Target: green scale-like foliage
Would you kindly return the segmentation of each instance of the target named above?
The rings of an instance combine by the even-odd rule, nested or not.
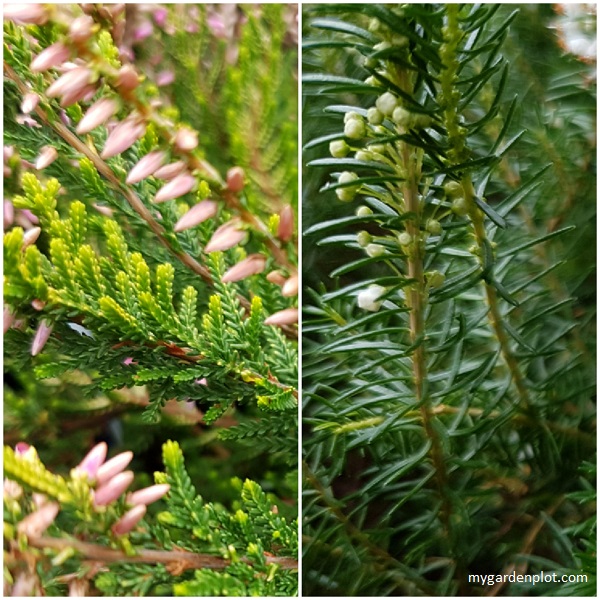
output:
[[[589,272],[574,269],[578,227],[588,235],[585,221],[564,219],[548,229],[541,219],[547,201],[560,213],[560,197],[548,198],[548,179],[559,176],[544,154],[522,150],[533,133],[515,124],[528,125],[516,91],[509,90],[509,60],[501,51],[517,12],[495,6],[339,4],[307,10],[304,72],[306,180],[307,225],[305,271],[314,301],[305,309],[304,416],[311,433],[305,443],[305,591],[310,594],[373,595],[474,593],[466,577],[472,572],[502,573],[523,553],[532,555],[527,567],[532,573],[548,552],[556,572],[582,573],[584,562],[571,551],[564,555],[565,530],[574,504],[562,496],[578,488],[577,469],[594,446],[590,397],[594,382],[589,360],[592,342],[585,329],[593,316],[581,286]],[[555,510],[552,523],[530,546],[516,526],[501,530],[515,506],[534,521]],[[353,217],[337,199],[361,205]],[[369,286],[374,286],[376,305],[364,298]],[[586,316],[573,319],[575,306]],[[363,301],[371,313],[356,307]]]

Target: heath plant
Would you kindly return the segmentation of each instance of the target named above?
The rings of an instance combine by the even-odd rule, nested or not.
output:
[[[295,218],[297,203],[297,40],[295,5],[8,4],[4,6],[4,323],[5,374],[4,409],[5,595],[106,595],[261,596],[297,594],[297,255]]]
[[[431,4],[332,4],[305,6],[304,78],[305,226],[304,418],[308,434],[304,442],[304,593],[319,595],[589,595],[595,591],[594,277],[595,153],[595,8],[589,4],[555,14],[550,6]],[[543,571],[556,579],[535,579]]]

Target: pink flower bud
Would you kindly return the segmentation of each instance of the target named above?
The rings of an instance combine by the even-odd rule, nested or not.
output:
[[[58,42],[48,47],[38,54],[33,60],[30,66],[31,71],[35,73],[42,72],[61,65],[70,57],[70,50],[62,43]]]
[[[41,232],[41,227],[33,227],[24,233],[23,240],[23,244],[22,249],[24,249],[31,245],[35,243],[39,236]]]
[[[175,136],[174,144],[177,149],[184,152],[188,152],[195,149],[198,145],[198,136],[197,132],[187,128],[180,128]]]
[[[216,38],[225,39],[227,38],[227,29],[225,24],[221,16],[217,15],[211,15],[207,20],[208,27]]]
[[[25,217],[30,224],[38,224],[39,220],[37,216],[33,214],[30,210],[26,209],[21,209],[20,214],[24,217]]]
[[[176,161],[176,162],[168,164],[160,168],[154,173],[154,177],[161,179],[168,180],[172,179],[181,173],[186,169],[186,164],[182,161]]]
[[[223,251],[231,248],[235,246],[245,239],[246,233],[242,228],[241,230],[239,221],[229,221],[217,229],[204,249],[204,252],[208,253],[218,251]]]
[[[39,102],[40,98],[37,94],[33,93],[26,93],[21,104],[21,109],[22,113],[27,114],[31,113],[37,106]]]
[[[39,581],[36,574],[28,571],[27,572],[21,571],[16,577],[13,585],[10,591],[10,596],[15,597],[30,597],[38,595],[38,587]]]
[[[290,205],[286,205],[282,210],[280,214],[279,227],[278,225],[277,237],[283,241],[286,242],[290,240],[293,234],[294,230],[294,213],[292,208]]]
[[[131,119],[128,119],[118,124],[110,134],[106,141],[105,146],[101,154],[102,159],[106,159],[121,153],[129,148],[140,138],[144,135],[146,128],[145,123]]]
[[[48,97],[54,98],[67,95],[72,95],[80,92],[92,83],[92,73],[87,67],[76,67],[60,76],[47,90]]]
[[[130,65],[125,65],[119,70],[117,78],[117,87],[121,90],[127,92],[132,91],[138,87],[140,80],[138,75],[134,67]]]
[[[205,377],[197,379],[194,380],[194,384],[198,385],[207,386],[208,384],[207,378]]]
[[[299,287],[298,279],[298,275],[296,274],[290,277],[284,284],[282,288],[282,296],[287,297],[296,296],[298,293],[298,285]]]
[[[132,169],[126,179],[126,183],[131,184],[136,183],[150,176],[165,163],[166,157],[165,153],[161,151],[154,151],[143,157]]]
[[[8,162],[14,155],[14,146],[3,146],[3,158],[4,162]]]
[[[267,281],[276,285],[281,286],[285,285],[286,279],[282,272],[277,270],[269,272],[266,277]]]
[[[99,486],[106,483],[116,475],[124,470],[131,461],[133,457],[133,453],[130,450],[119,454],[99,466],[96,475],[96,480]]]
[[[150,21],[146,20],[141,23],[134,31],[134,41],[138,42],[142,41],[152,35],[153,31],[153,26]]]
[[[187,174],[181,174],[168,183],[159,190],[154,198],[154,202],[161,202],[173,199],[181,196],[191,191],[196,184],[196,178]]]
[[[41,125],[34,119],[27,115],[23,115],[19,114],[15,119],[18,124],[26,126],[32,128],[41,128]]]
[[[18,524],[17,529],[20,533],[24,534],[29,537],[39,537],[54,521],[60,509],[59,504],[51,501],[26,517]]]
[[[82,101],[88,102],[92,99],[96,92],[96,87],[93,85],[88,85],[82,88],[75,88],[71,91],[67,92],[60,100],[60,106],[64,108],[68,107],[77,102]]]
[[[226,271],[220,280],[224,283],[234,282],[242,280],[250,276],[260,273],[264,270],[266,263],[266,258],[259,254],[252,254]]]
[[[45,168],[54,162],[58,157],[58,152],[54,147],[50,146],[44,146],[41,151],[35,163],[35,167],[37,170],[41,170]]]
[[[159,27],[163,28],[166,22],[167,16],[168,16],[168,12],[166,8],[158,8],[153,11],[153,18],[155,22]]]
[[[96,477],[98,470],[105,460],[107,453],[107,445],[105,442],[101,442],[92,448],[76,468],[77,469],[86,473],[88,477],[88,480],[93,481]]]
[[[99,487],[94,494],[94,506],[102,506],[113,502],[118,499],[132,482],[134,478],[134,473],[131,471],[126,471],[117,474],[106,483]]]
[[[130,532],[135,526],[144,516],[146,512],[146,505],[140,504],[131,509],[122,516],[121,518],[112,528],[113,533],[117,535],[123,535]]]
[[[238,193],[242,191],[244,187],[244,182],[245,174],[244,170],[240,167],[234,167],[228,170],[226,180],[228,189],[234,193]]]
[[[80,135],[88,132],[103,124],[116,113],[119,107],[117,102],[115,100],[108,98],[102,98],[93,104],[88,110],[77,126],[76,131]]]
[[[112,217],[113,215],[113,211],[110,207],[94,203],[92,206],[101,214],[108,217]]]
[[[127,503],[130,505],[139,505],[137,504],[147,505],[156,501],[163,497],[170,489],[170,484],[159,484],[151,486],[135,491],[127,496]]]
[[[180,232],[194,227],[210,218],[214,217],[217,214],[218,206],[216,202],[208,200],[204,200],[195,205],[180,218],[175,225],[174,230],[176,232]]]
[[[264,321],[264,325],[288,325],[293,324],[298,322],[298,308],[289,308],[277,312],[273,314]]]
[[[47,303],[39,299],[34,299],[31,303],[31,305],[34,309],[38,311],[42,311],[46,304]]]
[[[14,314],[11,307],[5,304],[3,312],[3,330],[5,334],[10,328],[14,320]]]
[[[8,229],[13,224],[14,218],[14,207],[13,203],[9,200],[4,200],[3,209],[3,221],[4,229]]]
[[[175,75],[173,71],[169,70],[165,70],[158,73],[156,77],[156,83],[158,87],[163,87],[169,85],[173,83],[175,79]]]
[[[28,24],[42,25],[48,21],[48,15],[44,6],[40,4],[4,4],[4,20],[10,20],[20,25],[30,25]]]
[[[127,357],[122,361],[125,366],[129,366],[133,364],[138,364],[134,359],[133,357]]]
[[[25,458],[25,457],[30,450],[30,448],[34,448],[25,442],[18,442],[15,446],[15,454],[18,456]]]
[[[34,356],[38,355],[41,352],[50,336],[53,326],[49,324],[45,321],[41,321],[37,328],[31,348],[31,355]]]
[[[91,16],[83,15],[73,20],[70,25],[69,30],[69,36],[72,41],[76,43],[82,43],[88,40],[92,35],[94,28],[94,21]]]
[[[64,110],[60,110],[59,113],[59,117],[62,123],[67,127],[71,127],[72,123],[71,119],[70,118]]]

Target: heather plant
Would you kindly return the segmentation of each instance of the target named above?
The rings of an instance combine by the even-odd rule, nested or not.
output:
[[[589,595],[595,592],[596,523],[595,510],[594,310],[595,184],[595,7],[562,5],[560,16],[549,5],[331,4],[305,7],[303,52],[304,136],[304,271],[303,414],[304,418],[303,589],[306,595]],[[556,581],[533,580],[542,570]]]
[[[297,205],[296,17],[294,5],[9,5],[4,6],[4,251],[5,595],[295,595],[297,584],[297,253],[294,217]]]

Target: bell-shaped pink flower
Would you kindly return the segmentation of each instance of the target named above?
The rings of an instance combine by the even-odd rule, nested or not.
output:
[[[100,465],[96,473],[96,480],[98,485],[102,485],[106,483],[116,475],[124,471],[133,458],[133,454],[130,450],[116,455],[116,456]]]
[[[94,21],[92,17],[88,15],[84,15],[79,17],[78,17],[72,21],[69,27],[69,38],[74,42],[79,44],[85,42],[92,36],[94,29]]]
[[[100,467],[105,461],[107,453],[107,445],[105,442],[101,442],[92,448],[76,468],[78,470],[86,473],[90,481],[95,480],[98,471]]]
[[[114,99],[106,98],[102,98],[93,104],[88,110],[77,126],[76,132],[81,135],[89,132],[103,124],[116,113],[119,107],[118,103]]]
[[[286,205],[280,213],[280,217],[277,234],[277,237],[283,241],[286,242],[290,240],[293,234],[294,230],[294,213],[292,208],[290,205]]]
[[[129,505],[136,505],[140,504],[147,505],[156,501],[163,497],[170,489],[170,484],[159,484],[151,486],[135,491],[127,496],[126,500]]]
[[[39,299],[36,299],[32,300],[31,305],[34,309],[38,311],[42,311],[46,305],[46,302],[43,301]]]
[[[232,220],[219,227],[215,232],[204,249],[204,252],[208,253],[218,251],[223,251],[231,248],[237,245],[245,239],[246,233],[240,226],[240,222],[236,220]]]
[[[226,283],[239,281],[256,274],[260,273],[264,270],[266,263],[266,258],[260,254],[252,254],[229,269],[224,274],[221,279],[222,282]]]
[[[126,179],[126,183],[131,184],[136,183],[152,175],[166,160],[166,156],[165,152],[159,151],[154,151],[143,157],[130,171]]]
[[[106,159],[121,153],[129,148],[140,138],[144,135],[146,128],[146,124],[138,120],[130,119],[126,119],[115,127],[108,137],[101,155],[102,159]]]
[[[188,152],[195,149],[198,145],[198,136],[197,132],[187,128],[181,128],[176,133],[174,141],[174,145],[177,149],[181,151]]]
[[[285,297],[289,297],[296,296],[298,293],[299,282],[298,281],[298,275],[294,274],[286,280],[282,287],[282,295]]]
[[[245,174],[244,169],[238,166],[228,169],[226,180],[228,189],[234,193],[238,193],[242,191],[244,187],[245,183],[244,184]]]
[[[54,147],[50,146],[44,146],[41,151],[35,162],[35,167],[37,170],[41,170],[45,168],[54,162],[58,157],[58,152]]]
[[[154,199],[154,202],[162,202],[179,197],[191,191],[196,184],[196,178],[188,174],[181,174],[169,182],[158,191]]]
[[[22,3],[20,4],[5,4],[3,8],[4,19],[12,21],[19,25],[28,25],[33,24],[38,25],[42,25],[48,21],[48,15],[46,9],[42,4],[32,4]]]
[[[92,99],[96,92],[96,87],[90,84],[80,89],[74,89],[63,96],[60,101],[60,106],[64,108],[68,107],[77,102],[83,101],[88,102]]]
[[[298,322],[298,308],[289,308],[277,312],[268,317],[264,322],[265,325],[276,325],[280,326],[293,324]]]
[[[137,88],[140,82],[139,76],[134,67],[130,65],[124,65],[119,71],[117,77],[117,87],[121,90],[127,92],[132,91]]]
[[[112,528],[113,533],[117,535],[123,535],[130,532],[144,516],[147,510],[146,505],[140,504],[126,512]]]
[[[94,494],[94,506],[101,506],[109,504],[118,499],[121,495],[127,489],[134,479],[134,473],[131,471],[126,471],[117,474],[108,481],[97,489]]]
[[[24,249],[33,244],[38,239],[41,232],[41,227],[33,227],[24,233],[22,249]]]
[[[174,232],[180,232],[194,227],[210,218],[214,217],[217,213],[218,209],[218,205],[216,202],[208,200],[204,200],[195,205],[182,216],[177,222],[174,227]]]
[[[176,162],[168,164],[160,168],[154,173],[154,177],[165,180],[170,180],[182,173],[186,168],[186,164],[182,161],[176,161]]]
[[[267,274],[266,278],[269,282],[279,286],[283,286],[287,280],[284,275],[281,271],[275,270]]]
[[[24,95],[21,105],[21,112],[25,114],[29,114],[36,108],[39,103],[40,97],[35,93],[30,92]]]
[[[34,356],[38,355],[41,352],[50,336],[53,329],[53,326],[44,320],[39,324],[34,337],[31,348],[31,355]]]
[[[62,42],[58,42],[46,48],[35,57],[31,63],[30,68],[32,72],[37,73],[60,66],[70,57],[70,50]]]
[[[79,93],[92,83],[93,73],[86,67],[77,67],[66,72],[50,85],[46,92],[49,97],[54,98],[64,96],[68,94],[71,95]]]
[[[40,508],[23,519],[17,526],[17,530],[29,537],[39,537],[54,521],[60,509],[59,503],[51,502],[44,505]]]

